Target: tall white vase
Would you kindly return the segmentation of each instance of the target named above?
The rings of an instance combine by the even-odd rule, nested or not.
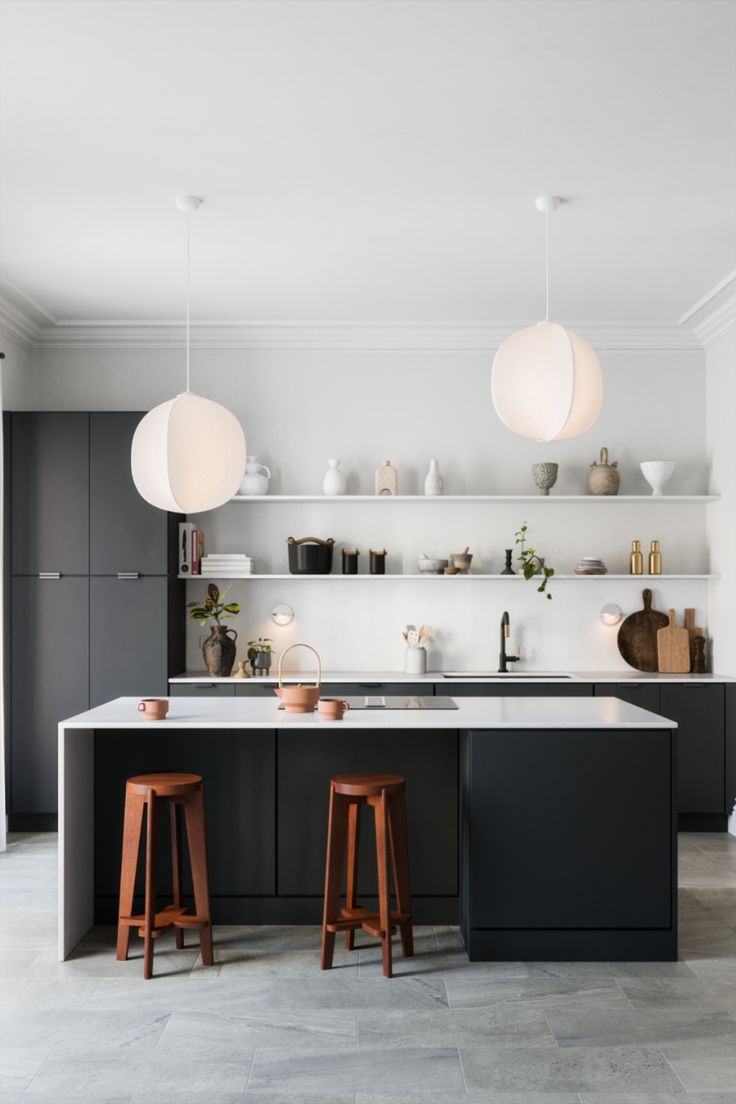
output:
[[[438,459],[431,459],[428,473],[425,479],[424,492],[426,496],[437,496],[443,494],[444,486],[444,481],[439,469]]]
[[[345,473],[340,469],[340,459],[328,459],[329,467],[323,479],[323,494],[331,496],[338,496],[346,494],[347,480]]]

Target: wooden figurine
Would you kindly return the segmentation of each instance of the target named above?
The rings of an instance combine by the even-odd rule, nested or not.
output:
[[[705,639],[703,635],[694,636],[693,643],[693,654],[692,669],[693,673],[704,674],[707,669],[705,654]]]

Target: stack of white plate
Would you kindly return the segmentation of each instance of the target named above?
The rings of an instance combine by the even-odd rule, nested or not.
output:
[[[607,573],[608,569],[604,561],[600,558],[589,556],[584,556],[577,563],[575,569],[575,573],[579,575],[602,575]]]

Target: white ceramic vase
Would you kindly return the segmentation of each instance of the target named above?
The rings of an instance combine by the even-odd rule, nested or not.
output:
[[[345,473],[340,469],[340,459],[329,459],[328,463],[329,467],[323,479],[323,494],[331,496],[338,496],[346,494],[347,480]]]
[[[246,456],[246,464],[245,475],[238,492],[241,495],[267,495],[271,473],[268,467],[261,464],[256,456]]]
[[[407,647],[405,651],[405,673],[411,675],[418,675],[425,674],[427,669],[427,652],[425,646],[416,646],[412,647]]]
[[[664,488],[672,475],[675,468],[675,462],[665,461],[649,461],[640,463],[640,468],[644,477],[652,488],[652,496],[662,496]]]
[[[426,496],[437,496],[443,494],[444,486],[444,481],[439,469],[438,459],[431,459],[428,473],[425,479],[424,490]]]

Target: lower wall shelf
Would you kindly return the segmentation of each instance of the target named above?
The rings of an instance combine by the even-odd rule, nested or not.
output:
[[[194,582],[240,580],[262,581],[273,580],[316,581],[366,581],[409,580],[442,581],[448,585],[457,585],[458,580],[466,579],[504,582],[525,581],[522,575],[510,575],[473,573],[463,576],[448,576],[428,573],[418,574],[391,573],[382,575],[359,574],[355,575],[329,574],[318,574],[298,575],[285,573],[283,574],[252,574],[233,576],[180,575],[179,578]],[[609,573],[604,575],[554,574],[552,581],[574,581],[579,582],[595,580],[629,581],[642,585],[649,585],[664,581],[706,581],[720,579],[720,574],[665,574],[656,576],[620,574]]]

